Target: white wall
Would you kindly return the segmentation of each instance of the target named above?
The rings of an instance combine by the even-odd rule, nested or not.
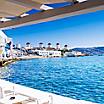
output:
[[[53,51],[49,50],[51,51],[43,50],[37,50],[36,53],[37,51],[39,55],[44,56],[49,56],[56,57],[60,57],[61,55],[61,51]]]
[[[7,37],[5,33],[4,32],[0,30],[0,52],[1,50],[0,54],[0,58],[6,58],[6,54],[5,47],[7,43],[11,41],[11,39]],[[12,49],[12,44],[11,46],[11,51]],[[4,55],[4,57],[1,56]]]
[[[0,30],[0,45],[5,45],[7,37],[4,32]]]

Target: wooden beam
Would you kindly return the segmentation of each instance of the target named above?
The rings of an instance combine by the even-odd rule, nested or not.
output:
[[[43,5],[37,1],[29,0],[5,0],[19,5],[30,8],[34,8],[40,10],[40,6]]]
[[[0,17],[4,17],[17,16],[25,12],[34,8],[38,10],[42,10],[40,9],[44,10],[40,7],[44,4],[51,3],[62,2],[68,1],[66,0],[0,0]],[[67,0],[69,1],[73,1],[74,0]]]
[[[40,8],[42,4],[31,0],[0,0],[0,17],[2,18],[3,17],[18,16],[23,13],[28,11],[34,8],[40,10]]]
[[[73,2],[73,0],[34,0],[32,1],[38,2],[42,4],[51,4],[55,3],[68,2]]]
[[[7,29],[14,28],[27,25],[36,24],[38,23],[50,21],[62,18],[73,16],[87,13],[94,12],[100,10],[104,10],[104,0],[89,0],[89,1],[81,3],[76,4],[71,6],[68,6],[64,7],[51,10],[44,11],[36,14],[30,15],[29,16],[18,19],[15,20],[2,23],[0,23],[0,28],[3,29]]]

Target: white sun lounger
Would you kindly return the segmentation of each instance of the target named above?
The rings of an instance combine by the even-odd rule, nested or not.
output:
[[[51,95],[44,96],[40,98],[36,97],[30,97],[30,95],[29,95],[25,93],[25,94],[21,92],[22,93],[15,92],[17,91],[17,87],[13,86],[15,85],[11,85],[7,84],[9,85],[5,84],[7,85],[4,84],[2,85],[0,85],[0,104],[13,104],[17,103],[18,104],[18,102],[21,102],[23,104],[53,104],[53,99]],[[10,100],[10,97],[15,97],[15,99],[14,100]]]
[[[8,86],[10,85],[6,86],[0,86],[0,99],[10,95],[14,95],[15,93],[15,91],[14,86]]]

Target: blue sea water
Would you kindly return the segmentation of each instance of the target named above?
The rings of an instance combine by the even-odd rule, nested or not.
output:
[[[8,66],[9,74],[9,76],[5,78],[3,78],[12,82],[30,87],[44,91],[50,92],[64,96],[82,100],[90,101],[95,102],[100,104],[104,104],[104,56],[88,56],[86,57],[79,57],[61,58],[51,58],[39,59],[35,59],[29,60],[19,61]]]

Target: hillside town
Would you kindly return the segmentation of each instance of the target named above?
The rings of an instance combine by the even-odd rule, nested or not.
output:
[[[34,59],[37,56],[44,58],[45,57],[72,57],[79,56],[83,56],[87,55],[77,51],[71,51],[73,50],[69,49],[68,45],[64,45],[62,48],[60,45],[60,43],[56,43],[56,47],[52,47],[52,43],[47,43],[47,46],[44,46],[44,43],[40,42],[37,47],[31,45],[31,43],[27,42],[24,47],[19,44],[14,45],[12,39],[12,38],[7,37],[3,31],[0,31],[0,60],[4,59],[17,58],[27,58],[24,56],[27,56],[31,58],[33,57]]]

